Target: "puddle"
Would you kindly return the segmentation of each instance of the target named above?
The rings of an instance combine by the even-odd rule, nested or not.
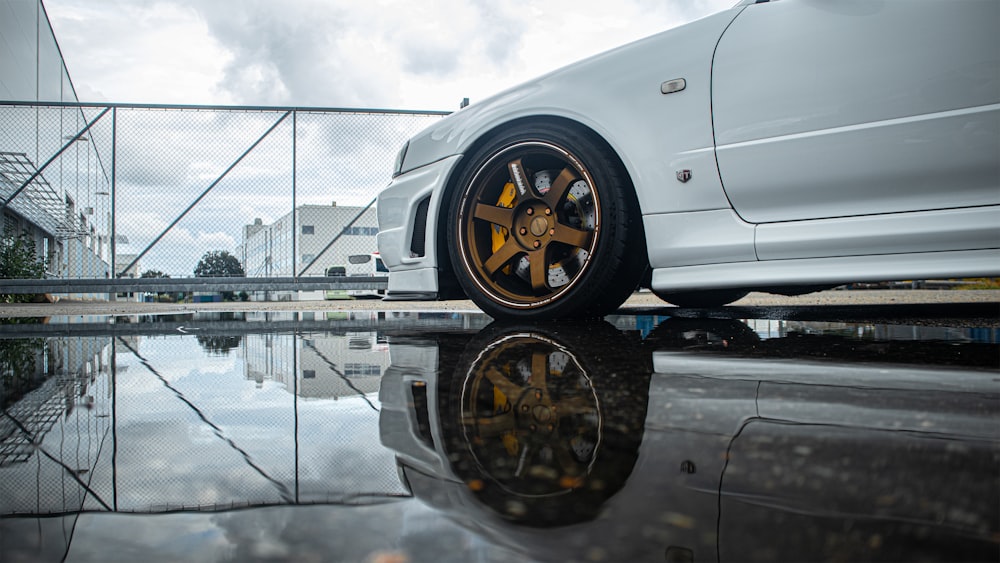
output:
[[[0,538],[0,560],[317,560],[370,561],[646,560],[993,559],[1000,540],[1000,329],[755,319],[686,319],[647,315],[610,317],[595,323],[508,325],[478,314],[326,312],[65,318],[41,324],[0,325]]]

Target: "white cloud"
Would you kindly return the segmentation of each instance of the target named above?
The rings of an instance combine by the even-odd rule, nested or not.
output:
[[[87,0],[47,0],[45,4],[79,94],[123,102],[315,106],[319,107],[378,107],[416,109],[454,109],[461,97],[480,99],[510,86],[579,59],[731,6],[734,0],[694,0],[598,2],[555,0],[541,4],[524,1],[430,0],[417,3],[394,0],[363,2],[308,0],[216,0],[115,0],[98,3]]]
[[[81,101],[96,101],[88,95],[105,97],[117,102],[182,103],[207,102],[228,103],[232,101],[226,93],[218,89],[222,69],[229,58],[228,52],[208,32],[208,28],[195,11],[178,3],[119,0],[97,3],[84,0],[54,0],[45,5]]]

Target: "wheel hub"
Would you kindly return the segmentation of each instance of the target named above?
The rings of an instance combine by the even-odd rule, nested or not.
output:
[[[540,237],[545,234],[548,229],[548,221],[543,217],[536,217],[531,221],[530,228],[531,233],[536,237]]]
[[[537,200],[533,200],[525,203],[517,208],[514,222],[515,226],[514,230],[518,244],[527,251],[536,251],[547,247],[551,242],[556,219],[551,209],[542,202]]]

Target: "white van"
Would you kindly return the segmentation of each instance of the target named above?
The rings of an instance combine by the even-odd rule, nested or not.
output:
[[[384,277],[388,276],[388,269],[380,257],[378,252],[373,253],[349,255],[345,271],[345,275],[349,277]],[[384,296],[385,290],[363,289],[356,289],[352,290],[348,290],[348,295],[356,297],[380,297]]]

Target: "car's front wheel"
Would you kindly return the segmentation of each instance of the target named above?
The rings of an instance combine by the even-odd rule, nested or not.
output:
[[[633,188],[619,160],[605,145],[576,127],[556,122],[515,126],[489,140],[469,156],[469,164],[461,174],[449,209],[447,238],[450,255],[458,280],[469,297],[487,313],[496,318],[532,319],[603,316],[618,307],[636,287],[646,265],[645,243]]]

